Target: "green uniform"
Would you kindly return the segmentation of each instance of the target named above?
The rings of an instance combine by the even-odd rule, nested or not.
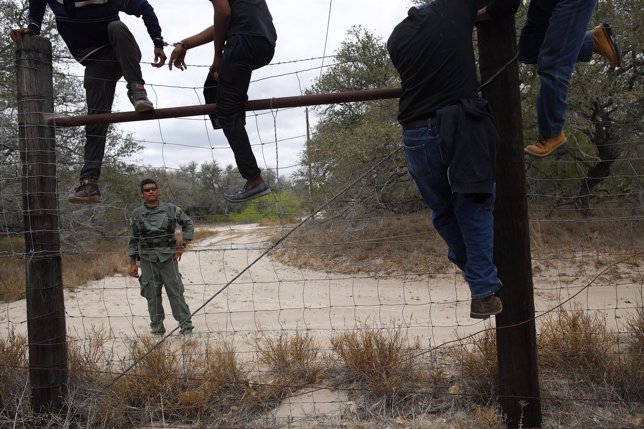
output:
[[[192,240],[194,235],[194,222],[178,207],[170,203],[159,202],[156,207],[150,208],[143,204],[133,211],[129,229],[129,235],[128,256],[140,259],[141,274],[139,278],[141,289],[141,295],[146,298],[151,322],[152,334],[165,334],[165,329],[163,323],[165,315],[162,303],[161,289],[164,285],[171,306],[173,317],[180,325],[182,333],[188,333],[192,331],[191,313],[183,295],[184,288],[178,268],[178,262],[172,260],[177,244],[175,237],[176,223],[182,226],[182,236],[184,240]]]

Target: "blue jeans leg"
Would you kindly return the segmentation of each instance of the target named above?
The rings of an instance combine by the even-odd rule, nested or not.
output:
[[[448,258],[463,271],[470,288],[472,298],[482,298],[490,295],[498,290],[500,284],[492,258],[493,254],[493,221],[492,212],[494,201],[494,195],[483,203],[478,203],[475,199],[465,195],[452,193],[447,177],[447,165],[443,162],[437,129],[422,128],[403,131],[403,139],[409,172],[414,180],[425,203],[431,208],[433,225],[448,246]]]
[[[540,136],[548,138],[555,135],[563,130],[568,108],[567,96],[572,74],[577,61],[589,61],[592,54],[592,36],[587,30],[597,0],[532,0],[528,10],[528,16],[519,41],[520,60],[525,63],[536,64],[541,83],[537,99],[537,108],[538,129]]]

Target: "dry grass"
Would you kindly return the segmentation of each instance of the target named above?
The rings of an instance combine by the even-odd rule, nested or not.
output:
[[[27,344],[27,338],[11,331],[7,338],[0,338],[0,381],[0,412],[12,417],[20,409],[20,405],[22,401],[22,394],[26,392],[27,384],[27,356],[26,352]]]
[[[415,370],[416,356],[420,348],[419,344],[409,345],[400,328],[391,328],[384,330],[380,330],[364,325],[360,330],[347,332],[335,336],[331,338],[332,351],[340,358],[340,365],[346,373],[344,383],[349,383],[361,385],[377,396],[389,396],[399,391],[404,390],[416,379],[418,374]]]
[[[364,326],[360,330],[339,334],[332,339],[332,348],[337,360],[335,371],[323,371],[321,364],[329,364],[320,354],[319,345],[306,333],[261,337],[256,341],[259,362],[269,370],[252,380],[248,368],[239,363],[234,347],[224,340],[212,343],[191,339],[171,343],[165,342],[143,357],[156,343],[156,338],[143,338],[132,344],[129,355],[115,369],[109,349],[110,338],[100,329],[92,329],[86,340],[70,339],[69,355],[70,375],[67,419],[71,417],[83,427],[130,428],[163,421],[168,425],[190,422],[212,427],[250,427],[287,396],[308,385],[335,385],[348,393],[357,410],[344,417],[348,427],[373,427],[376,421],[388,426],[440,428],[448,424],[454,428],[503,428],[503,420],[495,402],[496,365],[494,331],[490,331],[445,354],[432,356],[432,361],[419,359],[419,344],[409,345],[400,328],[382,330]],[[560,427],[601,427],[604,423],[633,427],[637,406],[643,399],[642,340],[644,336],[644,311],[638,311],[626,320],[628,328],[619,345],[617,335],[606,332],[603,321],[576,310],[553,315],[542,327],[539,352],[542,366],[542,395],[549,399],[544,405],[544,416],[554,416]],[[0,425],[9,424],[20,415],[24,421],[36,421],[28,408],[29,387],[26,366],[26,338],[11,333],[6,339],[0,339],[0,392],[2,399]],[[117,373],[138,359],[142,362],[101,395],[97,395]],[[595,423],[580,418],[581,410],[591,410]],[[64,421],[64,416],[51,416],[49,423]],[[447,376],[439,367],[451,369]]]
[[[346,219],[338,218],[309,222],[293,234],[274,254],[279,261],[288,265],[315,270],[350,274],[361,273],[379,274],[420,273],[444,273],[453,268],[446,257],[446,246],[431,224],[430,210],[423,210],[414,214],[369,216],[359,219]],[[644,245],[644,238],[639,231],[637,222],[594,222],[573,213],[570,218],[563,219],[559,222],[534,222],[530,224],[531,247],[535,256],[561,251],[593,250],[605,254],[624,254],[624,249],[641,249]]]
[[[461,397],[466,401],[473,401],[477,404],[492,404],[496,399],[496,394],[498,390],[498,370],[496,346],[496,334],[494,330],[487,330],[483,333],[471,338],[459,345],[449,349],[447,353],[453,363],[452,368],[455,375],[456,382],[450,389],[450,393]]]
[[[322,271],[349,273],[395,274],[402,273],[442,273],[450,269],[446,246],[432,227],[428,210],[409,215],[384,215],[380,217],[348,220],[336,219],[309,223],[294,233],[275,254],[276,258],[285,264]]]
[[[620,382],[619,387],[624,398],[628,400],[633,400],[644,402],[644,308],[640,302],[636,311],[637,312],[628,318],[626,323],[627,329],[626,337],[623,343],[624,350],[620,358],[619,366],[615,375]]]
[[[128,275],[129,259],[127,255],[127,245],[126,241],[107,240],[98,238],[89,243],[84,243],[84,248],[62,249],[62,278],[64,287],[68,289],[75,289],[89,282],[103,279],[108,276],[121,275]],[[25,276],[24,241],[14,237],[10,239],[0,239],[0,270],[3,274],[0,278],[0,302],[11,302],[25,298],[26,281]],[[216,235],[214,231],[206,229],[198,229],[195,235],[195,239],[200,240]],[[95,262],[100,258],[100,263]]]
[[[320,347],[308,332],[298,331],[290,335],[282,333],[275,337],[271,337],[266,331],[261,331],[259,338],[255,339],[255,345],[260,363],[268,368],[268,374],[277,378],[277,383],[286,386],[290,389],[296,389],[302,386],[314,383],[319,380],[322,373],[323,364],[320,358]]]
[[[551,219],[547,222],[530,222],[531,247],[535,255],[542,253],[549,253],[552,249],[565,250],[598,249],[605,253],[623,253],[625,249],[642,249],[644,242],[644,238],[641,233],[639,223],[635,221],[595,221],[591,218],[586,218],[578,214],[573,213],[568,217],[555,222]],[[614,217],[616,213],[610,213],[606,217]]]
[[[542,396],[549,399],[542,404],[544,411],[544,420],[553,419],[562,427],[580,428],[597,427],[638,427],[637,414],[642,412],[641,404],[644,399],[644,360],[640,342],[644,332],[644,312],[639,310],[627,319],[628,333],[624,338],[607,329],[604,319],[594,314],[589,314],[580,309],[561,312],[545,319],[540,330],[538,341]]]
[[[546,317],[542,322],[538,339],[539,361],[542,368],[565,368],[568,376],[573,378],[577,381],[587,381],[601,383],[607,382],[614,373],[617,339],[616,335],[608,330],[604,319],[596,313],[591,315],[580,309],[570,311],[562,310],[556,315]]]
[[[111,275],[126,275],[129,262],[123,243],[104,240],[94,243],[91,252],[67,253],[62,253],[62,278],[64,287],[70,289],[76,288],[88,282],[98,280]],[[4,273],[0,280],[0,302],[10,302],[25,298],[26,285],[25,272],[25,261],[20,253],[7,253],[0,258],[0,272]],[[100,263],[95,262],[100,255]],[[24,244],[20,248],[24,253]]]

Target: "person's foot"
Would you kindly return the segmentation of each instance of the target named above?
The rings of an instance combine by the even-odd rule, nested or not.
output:
[[[77,204],[95,204],[103,202],[100,190],[98,186],[98,181],[91,179],[81,179],[80,184],[67,198],[70,203]]]
[[[184,336],[188,337],[192,336],[193,332],[193,328],[192,327],[190,328],[181,329],[180,331],[180,334]]]
[[[147,94],[142,83],[135,82],[128,84],[128,90],[127,94],[136,112],[144,112],[149,111],[154,109],[153,103],[147,98]]]
[[[485,319],[491,316],[501,313],[503,309],[501,299],[493,295],[484,298],[478,299],[472,299],[471,306],[470,317],[477,319]]]
[[[527,154],[537,157],[544,157],[549,155],[555,150],[559,147],[566,143],[567,139],[563,131],[558,134],[554,136],[547,138],[540,137],[536,140],[534,144],[528,145],[524,150]]]
[[[251,181],[248,181],[241,191],[235,194],[224,194],[224,197],[228,202],[235,203],[243,202],[269,194],[271,190],[264,180],[260,178],[260,181],[256,184],[251,185]]]
[[[620,52],[618,47],[612,38],[612,30],[610,26],[607,22],[604,22],[591,30],[593,38],[593,51],[605,58],[611,68],[619,67],[621,65],[620,56]]]

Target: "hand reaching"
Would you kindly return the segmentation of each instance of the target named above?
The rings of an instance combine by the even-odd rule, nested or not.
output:
[[[155,48],[154,51],[154,62],[151,66],[158,68],[162,67],[165,63],[167,58],[163,49],[164,48]]]
[[[169,62],[169,69],[172,70],[173,64],[177,68],[183,71],[188,67],[185,62],[185,58],[187,51],[186,47],[181,43],[177,43],[174,48],[171,54]]]

